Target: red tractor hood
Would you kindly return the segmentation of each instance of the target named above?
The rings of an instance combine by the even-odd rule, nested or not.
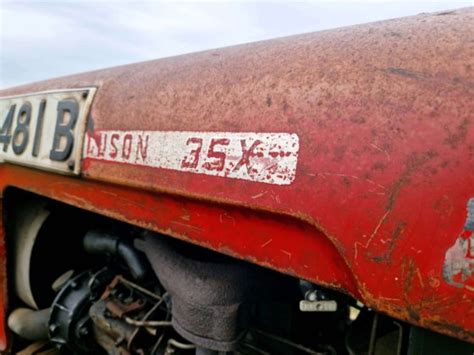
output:
[[[397,317],[474,342],[474,239],[469,223],[474,207],[467,204],[474,195],[474,150],[473,9],[465,9],[320,32],[163,59],[55,79],[1,91],[0,96],[73,88],[96,87],[83,149],[81,178],[71,180],[109,183],[126,188],[110,199],[111,208],[121,209],[130,221],[154,226],[162,217],[168,220],[156,229],[307,279],[348,292],[370,306]],[[181,205],[177,213],[170,207],[152,210],[144,196],[134,207],[121,200],[139,190],[155,196],[172,196],[219,208],[220,213],[212,227],[192,207]],[[92,200],[103,192],[78,188],[77,195]],[[270,234],[262,225],[276,220],[281,225]],[[131,208],[139,211],[131,218]]]

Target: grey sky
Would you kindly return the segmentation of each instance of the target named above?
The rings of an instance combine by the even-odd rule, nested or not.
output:
[[[283,36],[417,14],[423,12],[439,11],[473,5],[471,1],[442,1],[354,2],[325,1],[287,2],[206,2],[146,1],[36,1],[0,0],[0,88],[8,87],[69,74],[196,51]]]

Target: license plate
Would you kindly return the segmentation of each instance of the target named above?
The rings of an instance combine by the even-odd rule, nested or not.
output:
[[[79,174],[82,150],[86,125],[86,121],[96,88],[84,88],[82,89],[75,89],[52,91],[0,98],[0,162],[9,162],[69,174]]]

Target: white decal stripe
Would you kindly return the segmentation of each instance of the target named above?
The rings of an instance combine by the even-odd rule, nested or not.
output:
[[[141,131],[111,131],[97,131],[92,135],[87,134],[83,157],[99,160],[202,174],[280,185],[289,185],[294,181],[296,172],[299,147],[299,139],[296,134],[282,133],[239,133],[217,132]]]

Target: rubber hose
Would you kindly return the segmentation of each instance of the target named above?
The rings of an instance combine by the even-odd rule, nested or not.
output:
[[[48,321],[50,312],[50,308],[39,310],[34,310],[26,308],[17,308],[8,316],[8,327],[17,335],[26,340],[35,341],[48,339]]]
[[[90,253],[99,253],[97,254],[105,253],[114,255],[120,257],[126,264],[133,278],[139,280],[143,279],[147,273],[147,263],[144,256],[131,245],[116,236],[94,231],[90,231],[85,235],[83,243],[85,250]]]

